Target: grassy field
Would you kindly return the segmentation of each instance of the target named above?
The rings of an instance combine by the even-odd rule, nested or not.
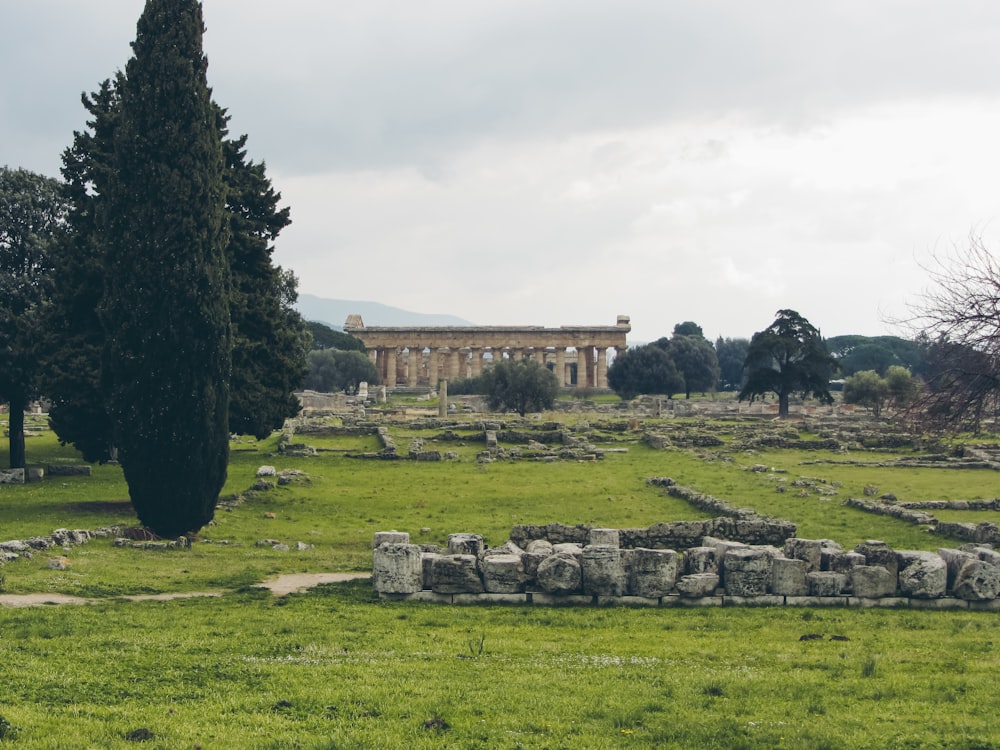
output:
[[[832,538],[849,548],[863,539],[880,538],[899,548],[924,549],[958,545],[913,525],[847,508],[840,502],[871,484],[904,500],[969,499],[997,496],[996,471],[890,468],[873,464],[908,452],[858,452],[849,456],[872,466],[803,463],[845,456],[808,450],[651,449],[627,432],[598,433],[605,447],[627,448],[597,461],[479,463],[471,427],[459,440],[427,445],[459,453],[459,460],[439,463],[360,460],[349,455],[378,449],[372,437],[302,438],[321,451],[313,458],[280,456],[276,439],[234,443],[227,494],[246,493],[244,502],[220,513],[189,550],[133,550],[98,539],[68,551],[69,569],[49,570],[47,553],[0,567],[3,593],[55,592],[96,597],[98,604],[0,610],[0,747],[53,748],[208,748],[772,748],[1000,748],[994,708],[1000,620],[995,613],[805,609],[571,609],[518,606],[463,607],[376,601],[366,581],[325,586],[280,599],[252,586],[280,573],[369,570],[371,534],[388,529],[408,530],[416,541],[444,544],[449,533],[474,530],[499,545],[515,523],[566,522],[622,527],[704,516],[646,483],[648,476],[666,476],[744,507],[796,521],[801,537]],[[92,477],[55,478],[23,486],[0,486],[0,541],[71,528],[135,523],[119,468],[97,466]],[[247,493],[261,464],[304,470],[309,479],[262,492]],[[29,463],[41,465],[76,460],[45,432],[28,440]],[[115,598],[123,594],[228,590],[222,598],[138,603]],[[413,438],[436,436],[402,424],[391,428],[402,453]],[[941,511],[942,520],[997,520],[998,513]],[[814,485],[778,493],[776,486],[806,476]],[[290,544],[290,552],[274,551],[263,539]],[[725,435],[725,424],[698,426]],[[777,471],[748,471],[756,463]]]

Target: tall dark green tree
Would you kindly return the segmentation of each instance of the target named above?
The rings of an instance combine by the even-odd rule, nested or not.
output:
[[[298,413],[300,405],[293,391],[300,386],[307,372],[306,355],[310,348],[311,340],[306,324],[293,306],[297,298],[295,276],[272,263],[273,243],[282,229],[290,223],[289,208],[279,208],[280,194],[275,191],[265,173],[265,165],[247,160],[245,135],[237,139],[223,141],[228,189],[227,213],[230,237],[227,252],[232,280],[230,310],[233,332],[232,372],[229,419],[231,431],[263,438],[282,426],[285,419]]]
[[[9,403],[9,461],[11,468],[24,468],[26,460],[24,437],[24,412],[35,393],[38,370],[35,341],[40,310],[51,290],[52,248],[59,242],[64,230],[66,203],[58,181],[23,169],[13,169],[0,167],[0,401]]]
[[[106,332],[111,419],[131,500],[142,523],[161,536],[174,536],[200,528],[212,519],[217,498],[226,478],[229,434],[229,382],[231,366],[230,275],[226,257],[227,238],[225,165],[218,114],[207,84],[207,61],[202,50],[203,25],[201,5],[194,0],[147,0],[122,84],[120,110],[114,134],[114,153],[102,212],[107,238],[107,286],[100,314]]]
[[[775,321],[766,329],[754,334],[749,345],[745,362],[746,383],[739,394],[739,399],[752,401],[768,393],[774,393],[779,399],[779,417],[787,417],[789,413],[789,399],[794,394],[811,395],[826,403],[832,403],[833,399],[829,391],[829,382],[836,369],[836,361],[829,353],[820,333],[810,322],[795,311],[786,309],[778,311]]]
[[[88,462],[103,462],[115,457],[114,439],[108,406],[107,384],[102,377],[102,360],[105,348],[105,334],[98,315],[105,284],[105,243],[97,219],[107,188],[118,104],[118,83],[106,79],[95,93],[81,97],[90,118],[85,131],[74,133],[73,143],[63,154],[62,174],[69,205],[67,236],[53,251],[53,290],[49,305],[45,309],[40,350],[41,370],[40,389],[51,402],[49,413],[50,425],[63,444],[72,443]]]

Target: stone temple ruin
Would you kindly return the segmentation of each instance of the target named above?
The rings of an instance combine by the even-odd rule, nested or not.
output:
[[[578,326],[551,328],[537,326],[491,327],[365,327],[360,315],[350,315],[346,321],[343,330],[362,341],[384,384],[390,388],[403,387],[437,387],[440,380],[457,379],[479,376],[485,367],[502,359],[534,359],[554,372],[562,387],[607,389],[608,352],[625,352],[627,334],[631,329],[629,316],[619,315],[615,326],[593,327]]]

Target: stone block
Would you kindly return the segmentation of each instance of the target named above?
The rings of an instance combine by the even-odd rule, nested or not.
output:
[[[947,563],[936,553],[920,551],[897,551],[896,555],[899,562],[899,569],[898,580],[900,593],[911,598],[937,598],[945,595],[947,583]]]
[[[26,470],[26,482],[39,482],[43,480],[45,473],[43,468],[39,467],[28,467]]]
[[[378,593],[407,594],[419,591],[423,588],[422,552],[418,545],[399,543],[383,543],[373,552],[373,586]]]
[[[581,564],[582,570],[582,585],[584,593],[596,596],[608,596],[619,597],[626,593],[627,583],[621,550],[617,547],[589,545],[583,549]]]
[[[484,558],[481,564],[483,585],[486,592],[490,594],[516,594],[524,591],[526,578],[521,555],[505,554],[503,555],[492,555]]]
[[[947,572],[947,582],[946,586],[948,591],[952,590],[959,572],[964,565],[969,561],[979,559],[974,552],[964,550],[945,548],[939,548],[937,554],[946,562]]]
[[[847,576],[843,574],[830,571],[815,571],[807,574],[806,579],[810,597],[835,597],[840,595],[846,587],[847,581]]]
[[[844,606],[849,606],[849,597],[845,596],[809,596],[799,597],[785,596],[785,606],[831,607]]]
[[[453,596],[448,594],[442,594],[436,593],[430,590],[423,590],[405,596],[408,601],[414,601],[443,604],[451,604],[453,601]]]
[[[7,484],[25,484],[25,472],[23,468],[18,468],[16,469],[12,469],[0,470],[0,485]]]
[[[410,544],[410,533],[393,531],[382,531],[374,533],[373,542],[373,549],[377,548],[382,544]]]
[[[884,541],[876,540],[868,540],[855,547],[854,551],[864,555],[866,560],[866,564],[870,566],[877,565],[884,567],[895,577],[898,573],[899,565],[895,550],[888,546]]]
[[[902,597],[885,597],[875,598],[852,596],[848,598],[850,606],[861,608],[908,608],[910,599]]]
[[[553,546],[549,541],[542,539],[536,539],[528,542],[525,548],[526,552],[546,556],[553,553]]]
[[[676,551],[640,548],[626,551],[625,562],[628,594],[638,597],[658,599],[673,590],[677,579],[678,557]]]
[[[685,573],[690,575],[704,573],[719,574],[719,566],[715,546],[700,546],[687,549],[684,554],[684,569]]]
[[[963,565],[957,575],[953,588],[953,595],[957,598],[969,601],[980,601],[996,599],[1000,593],[1000,568],[980,560],[970,560]]]
[[[551,594],[569,594],[580,590],[582,582],[582,566],[572,554],[556,553],[545,558],[538,566],[536,574],[536,581],[538,586],[543,592]]]
[[[595,597],[576,594],[555,594],[544,592],[532,592],[528,594],[529,602],[536,605],[547,606],[589,606],[593,605],[595,601]]]
[[[988,601],[968,601],[968,607],[970,610],[985,611],[1000,611],[1000,598]]]
[[[885,568],[877,565],[859,565],[850,570],[849,579],[851,591],[857,598],[870,599],[893,596],[897,589],[897,577]]]
[[[89,464],[78,465],[54,464],[47,466],[47,472],[50,477],[59,476],[92,476],[92,468]]]
[[[809,593],[806,579],[806,575],[809,570],[810,563],[803,559],[777,558],[772,561],[770,590],[773,594],[783,596],[804,596]]]
[[[470,533],[455,533],[448,536],[448,555],[472,555],[478,557],[483,553],[485,547],[482,535]]]
[[[428,552],[424,551],[421,556],[422,572],[422,581],[424,589],[431,589],[433,577],[432,574],[434,560],[441,555],[438,553]]]
[[[808,572],[821,570],[822,558],[822,550],[823,544],[822,540],[801,539],[797,538],[790,538],[785,541],[783,551],[786,558],[805,561],[808,565]]]
[[[458,605],[495,604],[527,604],[528,598],[525,593],[496,593],[488,592],[479,594],[455,594],[451,597],[453,604]]]
[[[968,609],[970,603],[964,600],[951,597],[942,597],[930,599],[910,597],[909,602],[910,609],[931,609],[936,610],[959,609]]]
[[[768,594],[755,596],[723,596],[723,606],[747,606],[751,607],[758,606],[783,606],[785,602],[785,596],[769,595]]]
[[[712,596],[719,585],[720,580],[718,574],[708,573],[700,573],[683,576],[676,582],[676,588],[682,596],[688,597],[699,598]]]
[[[723,596],[714,596],[692,597],[682,596],[677,598],[677,605],[685,607],[699,607],[704,606],[723,607]]]
[[[568,542],[554,544],[552,547],[552,554],[559,554],[572,555],[578,562],[582,560],[583,547],[576,543]]]
[[[867,560],[864,555],[854,552],[844,552],[830,558],[830,570],[837,573],[842,573],[849,576],[850,571],[855,567],[859,566],[863,566],[867,564]]]
[[[432,563],[432,590],[437,593],[445,594],[474,593],[483,593],[484,589],[478,568],[478,561],[475,555],[468,554],[451,554],[438,556]]]
[[[599,606],[616,606],[637,607],[656,607],[660,606],[660,597],[651,598],[638,596],[626,595],[618,597],[611,597],[599,596],[595,597],[595,604]]]
[[[592,528],[589,532],[588,544],[592,546],[597,546],[620,547],[620,537],[618,529],[596,528]]]
[[[760,549],[745,547],[728,549],[723,558],[723,583],[727,596],[758,596],[766,594],[770,583],[772,559],[768,553]]]

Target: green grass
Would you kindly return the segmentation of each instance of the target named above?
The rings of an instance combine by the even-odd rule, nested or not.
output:
[[[376,601],[367,582],[331,585],[280,600],[250,587],[277,573],[370,570],[372,533],[393,528],[411,533],[415,541],[443,544],[449,533],[474,530],[499,545],[514,524],[558,522],[624,527],[705,516],[645,482],[650,476],[666,476],[734,503],[797,522],[800,537],[833,538],[847,547],[873,537],[899,548],[933,549],[957,544],[903,522],[847,508],[840,502],[871,484],[904,500],[994,498],[998,474],[986,470],[908,469],[804,462],[845,456],[813,451],[652,450],[634,434],[601,429],[594,439],[629,450],[592,462],[478,464],[472,424],[457,442],[434,441],[438,433],[400,424],[391,428],[402,453],[416,436],[427,440],[426,448],[458,451],[459,461],[437,463],[362,460],[349,456],[379,449],[374,437],[301,437],[322,451],[312,459],[280,456],[276,439],[234,443],[226,495],[246,491],[261,464],[305,470],[309,480],[248,495],[244,503],[218,515],[189,550],[121,550],[104,539],[0,567],[0,587],[5,593],[60,592],[104,599],[90,606],[0,610],[0,747],[81,748],[147,748],[692,748],[1000,748],[992,707],[1000,623],[995,613],[818,609],[660,609],[458,606]],[[107,465],[88,478],[52,478],[38,484],[0,487],[0,540],[135,521],[120,470]],[[28,461],[37,466],[77,459],[45,432],[28,440]],[[209,590],[233,591],[220,598],[134,603],[114,598],[135,593]],[[833,498],[774,489],[802,476],[842,483]],[[662,420],[663,429],[714,431],[730,439],[742,425]],[[997,520],[997,512],[937,511],[942,520]],[[847,456],[876,463],[907,452],[865,452]],[[49,570],[47,561],[55,553],[69,557],[68,570]],[[289,553],[256,544],[266,538],[293,545]],[[753,464],[764,464],[787,473],[749,472]],[[551,415],[572,424],[590,416]],[[295,552],[296,540],[315,547]]]
[[[0,676],[5,686],[0,715],[19,729],[13,748],[130,747],[125,735],[143,728],[154,736],[145,747],[278,748],[502,748],[743,747],[747,748],[996,747],[1000,739],[992,710],[1000,621],[989,613],[749,609],[660,610],[463,607],[374,601],[366,583],[331,585],[284,600],[246,593],[222,599],[1,611]],[[820,640],[800,641],[803,634],[821,634]]]

